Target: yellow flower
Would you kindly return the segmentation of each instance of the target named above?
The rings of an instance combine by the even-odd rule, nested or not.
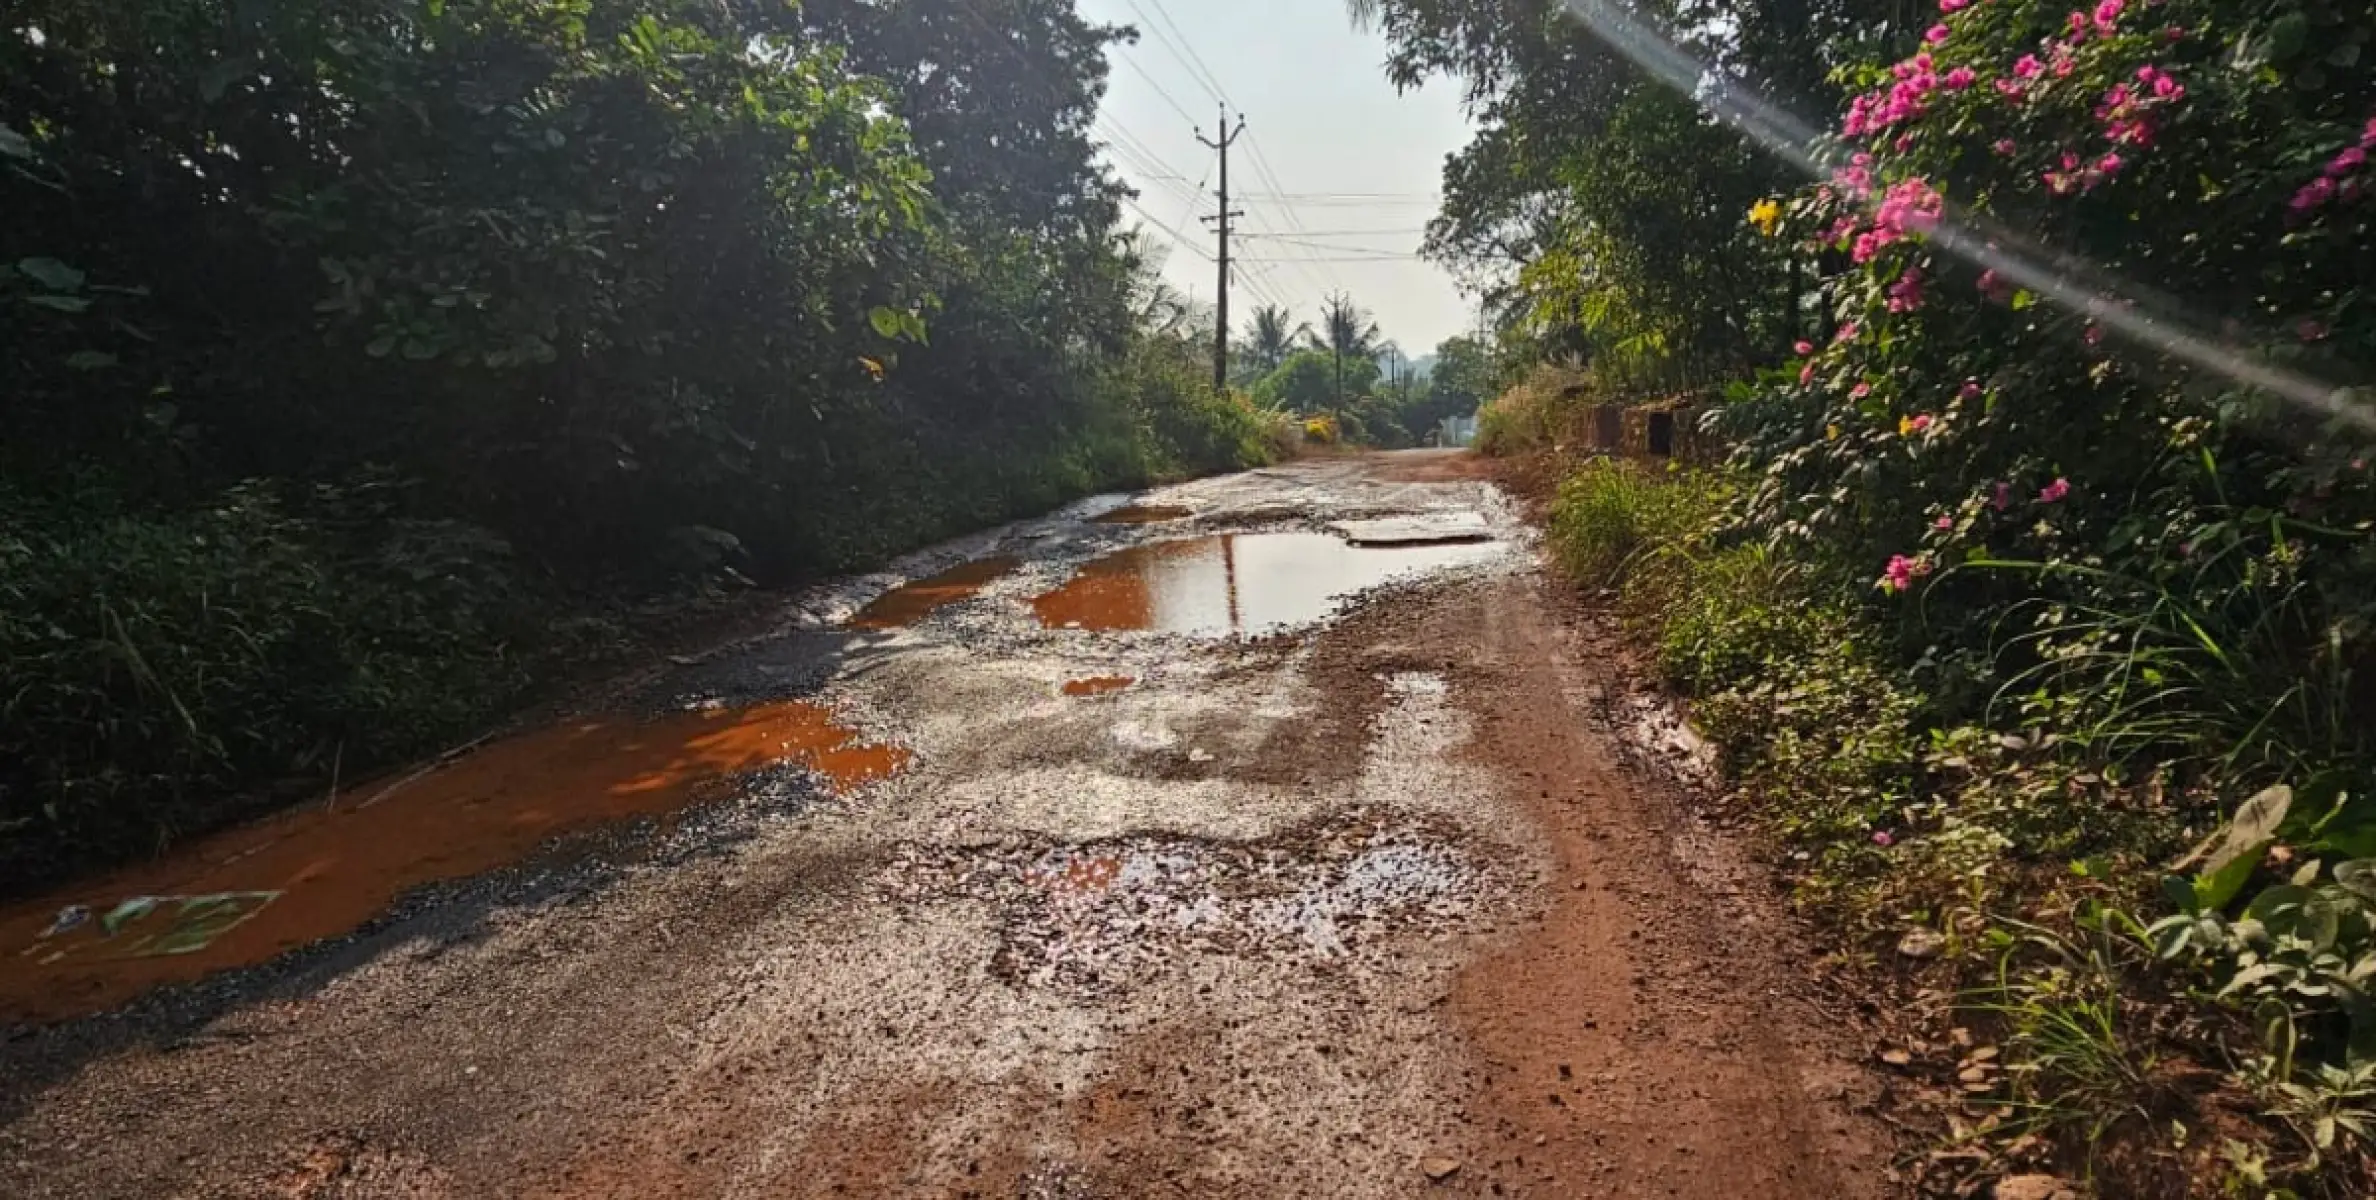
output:
[[[1782,214],[1781,206],[1773,198],[1759,200],[1749,211],[1748,218],[1750,223],[1758,229],[1763,236],[1770,237],[1774,236]]]
[[[1831,424],[1826,427],[1826,434],[1827,440],[1838,440],[1841,434],[1840,427],[1836,424]]]

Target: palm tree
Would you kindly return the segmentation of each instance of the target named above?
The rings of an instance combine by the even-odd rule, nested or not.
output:
[[[1381,343],[1380,331],[1367,312],[1357,307],[1347,294],[1336,293],[1329,296],[1323,305],[1321,330],[1317,340],[1333,356],[1335,372],[1335,403],[1340,409],[1343,404],[1343,378],[1344,364],[1348,357],[1355,359],[1375,358]]]
[[[1264,305],[1254,311],[1247,338],[1247,354],[1266,371],[1274,370],[1281,365],[1300,339],[1310,335],[1309,324],[1296,324],[1291,328],[1292,315],[1284,306]]]

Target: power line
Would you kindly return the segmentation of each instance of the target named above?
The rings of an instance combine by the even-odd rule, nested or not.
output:
[[[1117,49],[1115,57],[1143,79],[1154,89],[1157,95],[1185,120],[1192,123],[1196,120],[1181,103],[1156,80],[1154,76],[1128,56],[1123,54]]]
[[[1157,44],[1182,66],[1194,83],[1217,103],[1227,104],[1227,98],[1217,79],[1211,76],[1209,70],[1201,70],[1201,59],[1194,56],[1193,48],[1181,49],[1186,39],[1181,35],[1181,44],[1175,44],[1172,36],[1177,34],[1177,28],[1168,21],[1168,12],[1163,13],[1166,19],[1160,26],[1136,0],[1125,0],[1126,4],[1145,24],[1145,31],[1151,35]],[[1159,0],[1152,0],[1159,12],[1163,11]],[[1166,35],[1166,27],[1173,30],[1173,35]]]
[[[1122,202],[1138,213],[1142,218],[1170,237],[1175,244],[1208,261],[1212,261],[1213,256],[1190,238],[1149,211],[1129,197],[1122,197]]]
[[[1145,31],[1151,35],[1157,44],[1182,66],[1194,83],[1217,103],[1226,103],[1226,99],[1218,88],[1201,75],[1191,63],[1187,55],[1183,53],[1135,0],[1126,0],[1127,5],[1145,23]]]
[[[1427,227],[1326,230],[1297,229],[1296,233],[1300,236],[1310,238],[1333,237],[1417,235],[1427,233]],[[1276,236],[1247,234],[1242,236],[1249,238]]]

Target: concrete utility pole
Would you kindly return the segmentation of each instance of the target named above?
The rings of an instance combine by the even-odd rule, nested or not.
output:
[[[1235,130],[1229,129],[1225,106],[1220,110],[1219,141],[1207,140],[1198,129],[1196,134],[1199,141],[1219,153],[1219,210],[1217,216],[1202,219],[1217,223],[1219,247],[1218,256],[1217,323],[1214,356],[1214,378],[1217,392],[1227,388],[1228,359],[1230,258],[1229,253],[1230,220],[1246,214],[1230,208],[1228,177],[1228,150],[1246,125],[1242,114]]]

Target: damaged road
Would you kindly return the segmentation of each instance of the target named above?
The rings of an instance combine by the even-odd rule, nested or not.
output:
[[[628,707],[508,740],[367,790],[371,806],[281,818],[0,917],[0,1193],[12,1196],[1509,1196],[1862,1197],[1886,1194],[1890,1152],[1854,1030],[1829,1013],[1761,873],[1630,750],[1591,636],[1572,620],[1510,504],[1456,455],[1418,453],[1312,461],[1092,502],[911,557],[898,571],[817,590],[788,628],[683,665]],[[106,917],[130,897],[270,896],[171,944],[187,952],[134,954]],[[529,843],[502,862],[438,834]]]

